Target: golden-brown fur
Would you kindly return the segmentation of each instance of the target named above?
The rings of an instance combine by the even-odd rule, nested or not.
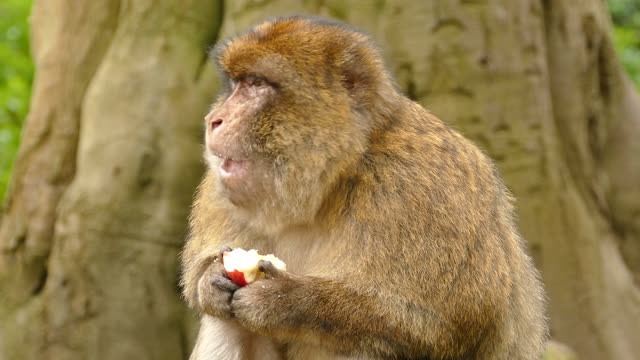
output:
[[[251,160],[250,176],[255,188],[250,201],[234,205],[218,176],[215,155],[207,154],[211,167],[200,186],[190,220],[191,234],[182,255],[184,296],[191,306],[205,315],[193,360],[253,358],[240,348],[266,347],[261,354],[291,359],[323,358],[508,359],[540,359],[547,333],[542,286],[514,223],[511,199],[491,161],[476,146],[396,90],[376,48],[366,36],[343,25],[317,19],[293,17],[268,21],[218,47],[216,54],[222,73],[231,80],[255,73],[272,83],[276,94],[247,121],[235,145]],[[242,288],[222,290],[221,266],[216,256],[223,246],[250,248],[277,255],[289,265],[287,274],[266,266],[268,278]],[[222,107],[231,90],[231,84],[214,108]]]

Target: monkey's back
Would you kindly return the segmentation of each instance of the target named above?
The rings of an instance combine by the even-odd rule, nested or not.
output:
[[[408,294],[407,305],[420,309],[415,313],[436,319],[437,329],[434,358],[451,358],[464,351],[464,359],[536,359],[541,357],[547,334],[546,321],[544,317],[544,295],[539,277],[514,223],[512,199],[491,160],[475,145],[418,105],[407,99],[387,128],[371,134],[371,145],[360,166],[352,195],[351,231],[364,234],[358,246],[366,248],[361,252],[376,257],[361,259],[353,276],[367,276],[369,270],[384,274],[380,281],[392,285],[381,292]],[[418,314],[418,319],[405,319],[413,328],[430,335],[434,330],[421,326],[433,326],[433,321],[423,321]],[[366,251],[369,244],[375,244],[377,251]]]

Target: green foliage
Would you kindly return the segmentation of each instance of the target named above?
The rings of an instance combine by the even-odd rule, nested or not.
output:
[[[32,0],[1,0],[0,5],[0,201],[3,198],[9,177],[11,166],[18,146],[20,129],[27,112],[33,74],[33,67],[29,52],[28,29],[27,21]]]
[[[615,45],[621,60],[633,81],[640,87],[640,0],[609,0],[609,7],[614,24],[614,37]]]

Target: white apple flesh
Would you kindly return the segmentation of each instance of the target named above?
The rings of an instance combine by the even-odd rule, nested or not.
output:
[[[286,270],[286,264],[272,254],[262,256],[254,249],[247,251],[241,248],[237,248],[231,251],[223,253],[223,264],[229,278],[237,284],[241,286],[244,286],[264,277],[264,273],[259,270],[258,264],[260,260],[265,260],[270,262],[279,270]]]

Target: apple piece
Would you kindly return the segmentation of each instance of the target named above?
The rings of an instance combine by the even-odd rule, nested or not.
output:
[[[223,264],[230,279],[240,286],[244,286],[264,277],[264,273],[259,270],[258,264],[260,260],[270,261],[277,269],[286,270],[286,264],[281,260],[271,254],[265,256],[258,254],[257,250],[253,249],[248,251],[240,248],[237,248],[231,251],[223,253]]]
[[[276,257],[272,254],[267,254],[269,255],[262,256],[262,260],[264,260],[268,261],[272,263],[276,269],[284,271],[286,271],[286,265],[283,261]]]
[[[247,285],[247,283],[244,276],[244,273],[237,270],[232,270],[234,271],[227,271],[227,274],[232,281],[242,287],[243,286]]]
[[[229,252],[223,252],[223,264],[230,279],[240,286],[243,286],[254,281],[258,275],[258,263],[260,259],[256,250],[247,251],[241,248],[237,248]]]

